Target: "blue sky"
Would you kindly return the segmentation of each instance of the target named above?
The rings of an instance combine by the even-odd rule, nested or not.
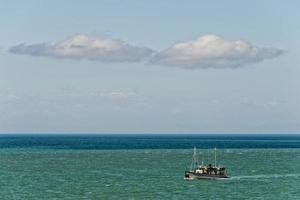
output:
[[[163,133],[167,132],[190,133],[223,132],[296,132],[300,130],[300,87],[299,72],[300,55],[299,24],[300,14],[297,10],[300,6],[298,1],[216,1],[96,1],[29,1],[1,1],[0,13],[0,110],[2,114],[0,118],[0,132],[106,132]]]

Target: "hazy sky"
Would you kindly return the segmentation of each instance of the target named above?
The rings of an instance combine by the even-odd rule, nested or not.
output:
[[[300,128],[300,50],[299,1],[260,0],[244,1],[237,0],[233,1],[181,1],[161,0],[143,1],[139,0],[75,1],[60,0],[38,1],[29,0],[23,1],[0,1],[0,132],[96,132],[157,133],[256,132],[298,132]]]

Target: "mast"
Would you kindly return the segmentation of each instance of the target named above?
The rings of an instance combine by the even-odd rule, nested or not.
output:
[[[195,145],[194,148],[194,167],[197,167],[198,163],[197,158],[197,151]]]
[[[209,158],[209,149],[207,149],[207,165],[211,164],[210,163]]]
[[[217,161],[216,163],[217,158],[216,151],[216,146],[214,150],[215,158],[215,168],[217,165]]]
[[[199,163],[201,160],[201,166],[203,166],[203,162],[204,164],[203,159],[203,154],[202,156],[200,151],[199,154],[199,161],[198,159]]]
[[[197,151],[195,146],[194,145],[194,150],[193,155],[191,167],[192,169],[196,168],[198,164],[197,157]]]

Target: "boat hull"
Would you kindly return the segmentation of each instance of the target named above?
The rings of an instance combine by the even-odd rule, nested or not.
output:
[[[208,174],[203,174],[187,171],[185,173],[185,179],[223,179],[230,178],[226,175],[222,175]]]

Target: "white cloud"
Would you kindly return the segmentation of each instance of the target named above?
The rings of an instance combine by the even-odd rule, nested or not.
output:
[[[263,48],[257,47],[248,42],[240,40],[227,40],[221,37],[212,34],[199,37],[195,40],[177,43],[170,47],[162,51],[155,51],[150,48],[141,46],[135,46],[128,44],[121,40],[100,36],[93,36],[82,34],[77,34],[59,42],[53,44],[49,43],[27,44],[21,44],[11,47],[10,52],[17,54],[23,54],[35,56],[48,56],[57,58],[83,59],[100,61],[105,63],[118,62],[144,62],[150,64],[157,64],[167,66],[177,67],[185,69],[225,68],[236,68],[251,64],[255,64],[267,59],[271,59],[282,55],[285,51],[275,48]]]
[[[10,52],[17,54],[25,54],[35,56],[48,56],[58,58],[86,59],[91,60],[98,60],[106,63],[115,62],[138,62],[146,60],[154,52],[150,48],[130,45],[121,40],[115,39],[109,37],[95,36],[91,36],[83,34],[77,34],[55,44],[43,43],[27,45],[28,44],[20,44],[11,48]]]
[[[15,94],[9,93],[5,93],[1,92],[0,95],[0,103],[10,103],[15,102],[19,99],[18,98]]]
[[[132,91],[123,91],[119,90],[113,91],[96,91],[98,90],[90,91],[81,91],[74,89],[75,90],[62,88],[62,94],[58,95],[64,97],[85,98],[86,100],[87,98],[91,99],[92,98],[101,98],[120,99],[124,99],[135,98],[140,97],[140,94],[136,92]]]
[[[158,64],[189,69],[222,68],[234,68],[241,67],[246,65],[260,62],[266,59],[270,59],[274,58],[283,54],[283,50],[278,49],[274,48],[261,48],[254,46],[248,42],[240,40],[231,41],[215,35],[205,35],[191,41],[177,43],[169,48],[162,51],[156,54],[152,60],[152,64]]]

